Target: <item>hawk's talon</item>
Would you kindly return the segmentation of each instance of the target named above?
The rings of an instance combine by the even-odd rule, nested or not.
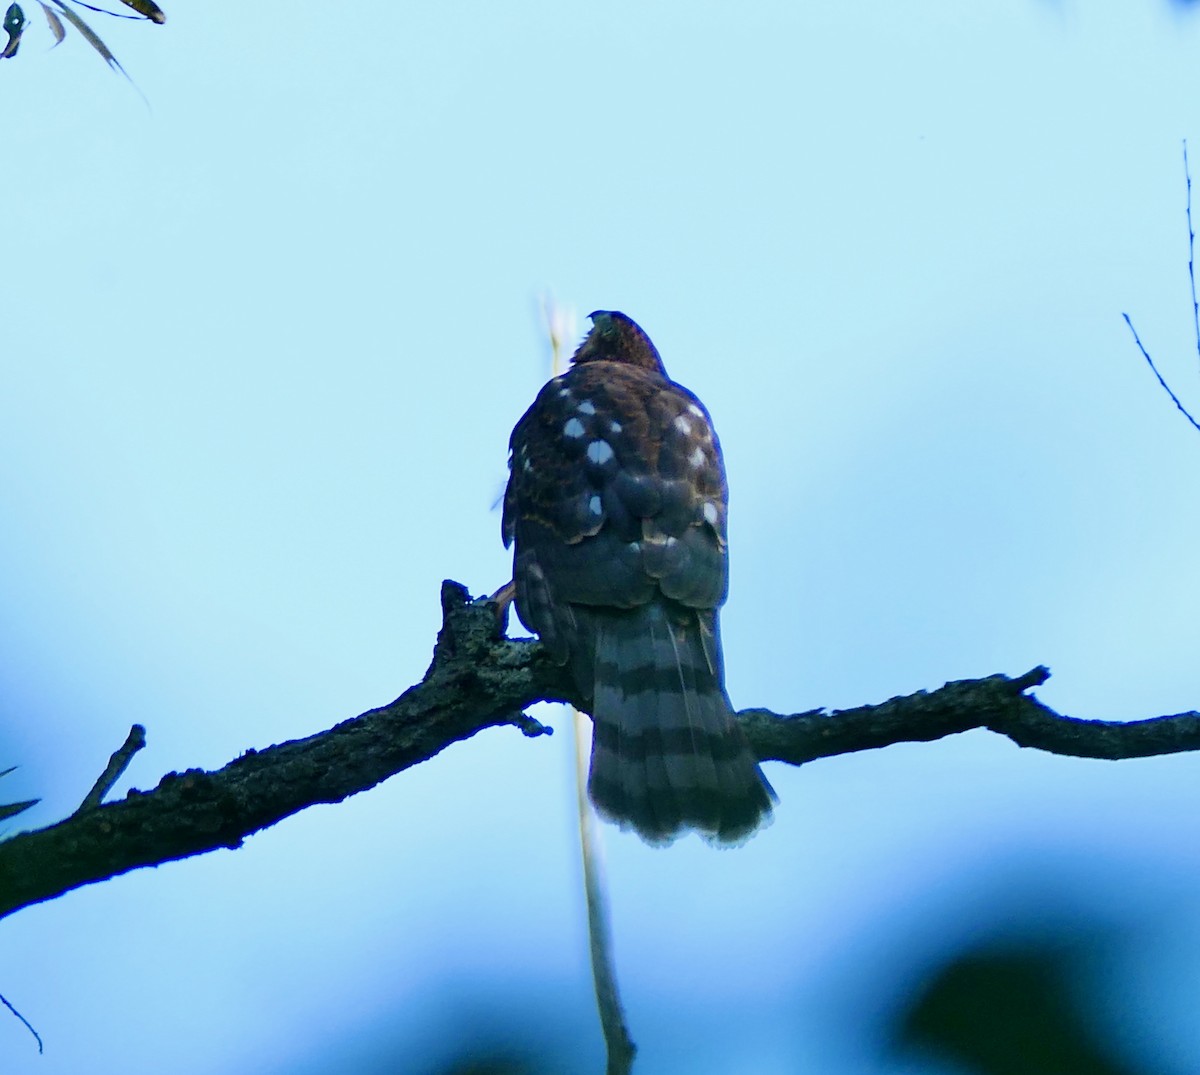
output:
[[[515,580],[510,580],[491,595],[483,600],[494,604],[498,637],[503,638],[507,637],[508,615],[515,596]]]

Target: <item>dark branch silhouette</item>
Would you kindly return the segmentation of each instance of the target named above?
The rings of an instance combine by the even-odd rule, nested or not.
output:
[[[245,838],[309,806],[340,801],[432,757],[451,744],[492,726],[513,725],[532,737],[550,731],[522,711],[539,700],[578,703],[568,678],[535,641],[504,639],[493,601],[472,599],[459,583],[443,583],[443,623],[426,677],[395,701],[314,735],[245,754],[216,771],[191,770],[166,775],[152,792],[130,791],[124,800],[89,807],[54,825],[0,841],[0,916],[142,866],[155,865],[225,847],[237,848]],[[896,743],[927,741],[983,727],[1007,736],[1019,745],[1076,757],[1115,759],[1149,756],[1200,749],[1200,713],[1192,712],[1124,723],[1075,719],[1058,714],[1026,693],[1047,680],[1049,672],[1041,666],[1015,678],[1002,675],[948,683],[940,688],[843,711],[814,710],[789,716],[757,708],[738,714],[759,758],[796,764]]]

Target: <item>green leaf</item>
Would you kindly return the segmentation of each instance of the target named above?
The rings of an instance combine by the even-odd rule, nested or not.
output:
[[[3,29],[10,34],[20,34],[23,30],[26,24],[26,20],[23,11],[19,5],[14,2],[8,7],[3,24]]]
[[[103,41],[80,16],[62,0],[53,0],[53,2],[71,24],[99,54],[111,68],[121,73],[145,101],[145,98],[132,79]]]
[[[23,32],[28,23],[20,6],[14,2],[7,9],[2,27],[8,33],[8,41],[0,53],[0,59],[11,58],[16,56]]]
[[[166,20],[165,14],[153,0],[122,0],[126,5],[157,24],[164,24]]]
[[[54,0],[55,4],[59,7],[70,23],[81,33],[88,42],[114,70],[119,70],[124,74],[124,70],[103,41],[74,10],[70,8],[61,0]]]
[[[65,38],[66,32],[61,20],[55,12],[45,3],[39,0],[40,5],[45,13],[50,29],[55,38],[55,43],[53,47],[57,47]]]

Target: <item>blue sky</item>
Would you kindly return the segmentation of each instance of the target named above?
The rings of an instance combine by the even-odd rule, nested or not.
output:
[[[869,703],[955,679],[1050,665],[1044,701],[1077,717],[1128,719],[1200,707],[1195,635],[1200,439],[1159,391],[1119,316],[1127,310],[1179,395],[1200,410],[1200,364],[1191,332],[1180,141],[1192,138],[1200,173],[1200,22],[1165,3],[677,4],[518,3],[507,5],[168,5],[165,28],[92,18],[151,103],[150,110],[73,35],[55,52],[36,18],[17,61],[3,64],[4,328],[0,349],[0,750],[6,798],[42,797],[21,825],[45,825],[71,812],[135,720],[150,738],[119,790],[317,730],[398,696],[428,665],[444,576],[490,592],[509,576],[496,511],[510,429],[549,372],[536,299],[547,288],[578,309],[622,308],[649,330],[671,373],[705,400],[721,434],[730,478],[731,595],[723,623],[732,700],[788,711]],[[495,729],[343,805],[308,810],[244,846],[81,890],[0,923],[0,987],[47,1040],[41,1059],[19,1023],[0,1018],[4,1072],[66,1075],[110,1056],[129,1074],[431,1070],[465,1033],[517,1038],[581,1072],[599,1064],[574,838],[567,720],[550,742]],[[1141,985],[1123,1031],[1163,1071],[1196,1069],[1194,961],[1200,942],[1194,760],[1184,757],[1114,764],[1044,757],[982,733],[768,772],[782,799],[774,826],[740,851],[720,855],[690,839],[663,853],[607,832],[616,950],[632,1028],[648,1071],[898,1073],[954,1070],[879,1053],[877,1024],[845,1013],[886,1013],[911,971],[1027,900],[1090,916],[1163,922],[1111,975]]]

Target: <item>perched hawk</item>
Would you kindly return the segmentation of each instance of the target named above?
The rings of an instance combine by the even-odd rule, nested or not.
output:
[[[725,695],[717,613],[727,593],[726,484],[720,447],[705,408],[693,394],[668,378],[657,350],[641,328],[621,312],[590,314],[594,326],[573,356],[571,371],[548,382],[514,429],[502,525],[505,544],[514,543],[515,604],[521,620],[571,672],[595,725],[588,792],[600,815],[634,830],[649,844],[664,845],[691,828],[716,845],[740,844],[770,817],[775,794],[761,772]]]

